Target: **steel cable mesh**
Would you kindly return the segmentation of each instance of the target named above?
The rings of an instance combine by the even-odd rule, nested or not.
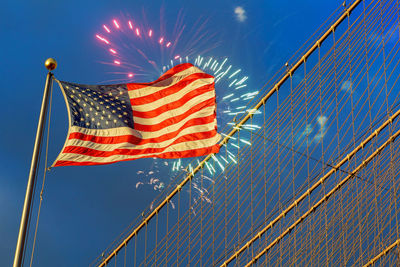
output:
[[[108,264],[122,266],[167,266],[176,265],[207,266],[222,265],[243,266],[249,263],[259,265],[363,265],[399,238],[397,201],[399,157],[398,140],[393,140],[364,167],[363,162],[400,129],[397,119],[387,120],[400,109],[399,70],[399,6],[397,0],[382,1],[362,1],[303,62],[260,108],[261,114],[252,116],[246,123],[260,125],[258,129],[242,126],[221,149],[220,153],[227,161],[218,162],[213,158],[171,198],[172,204],[164,205],[146,225],[123,245]],[[312,207],[360,165],[363,167],[317,208]],[[188,173],[183,174],[153,203],[153,207],[162,201]],[[316,35],[323,33],[345,10],[337,10]],[[327,178],[297,203],[297,199],[327,174]],[[349,158],[345,158],[371,134],[372,139]],[[392,263],[399,260],[389,253],[378,262]],[[203,192],[194,198],[192,186],[199,186]],[[307,212],[306,217],[288,232],[286,231]],[[262,89],[267,93],[274,85],[273,80]],[[276,73],[276,77],[283,77],[287,72],[284,68]],[[143,219],[139,218],[127,231],[128,234]],[[311,40],[304,47],[310,47],[315,41]],[[246,144],[243,140],[251,140],[251,145]],[[374,135],[375,130],[387,124]],[[344,159],[344,164],[336,167]],[[285,210],[294,203],[293,208]],[[263,252],[271,244],[271,248]]]

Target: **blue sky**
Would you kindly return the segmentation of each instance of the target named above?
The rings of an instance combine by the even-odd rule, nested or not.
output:
[[[96,33],[101,32],[103,24],[111,25],[113,18],[131,17],[147,25],[163,25],[173,40],[172,32],[179,12],[184,14],[182,23],[187,26],[182,35],[180,44],[185,44],[185,49],[191,48],[190,37],[198,33],[194,30],[196,20],[205,21],[206,36],[213,36],[193,47],[194,53],[212,49],[203,56],[228,57],[233,64],[247,73],[251,88],[259,88],[268,80],[340,4],[336,1],[227,1],[94,1],[4,1],[0,10],[0,31],[1,35],[0,50],[0,82],[1,94],[0,103],[3,121],[0,136],[0,266],[10,266],[13,260],[37,123],[46,72],[43,64],[46,58],[53,57],[58,61],[58,68],[54,71],[55,77],[61,80],[86,84],[94,84],[115,79],[115,66],[100,63],[111,59],[95,37]],[[136,190],[137,181],[147,181],[146,172],[159,168],[157,178],[167,183],[173,174],[165,167],[155,166],[153,158],[96,167],[62,167],[51,170],[47,177],[34,262],[36,266],[68,266],[86,266],[135,218],[147,207],[159,192],[151,186],[141,186]],[[55,83],[54,88],[48,163],[53,161],[62,147],[67,131],[67,112],[59,88]],[[29,241],[31,244],[40,187],[42,181],[44,158],[42,158],[35,198],[35,204]],[[148,81],[160,74],[149,68],[144,68],[143,73],[149,72],[148,76],[138,76],[133,81]],[[158,49],[144,46],[145,53],[151,55]],[[159,11],[163,9],[164,19],[160,21]]]

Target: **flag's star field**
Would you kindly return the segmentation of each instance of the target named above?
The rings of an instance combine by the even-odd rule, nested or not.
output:
[[[67,83],[63,83],[63,87],[69,106],[72,118],[72,125],[90,129],[106,129],[118,127],[127,127],[134,128],[133,116],[129,98],[126,87],[126,85],[104,86],[83,85],[78,87],[78,86]]]

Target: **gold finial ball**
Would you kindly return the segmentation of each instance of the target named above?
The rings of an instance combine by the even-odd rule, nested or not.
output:
[[[45,67],[50,71],[54,70],[57,66],[57,64],[56,60],[52,58],[48,58],[45,62]]]

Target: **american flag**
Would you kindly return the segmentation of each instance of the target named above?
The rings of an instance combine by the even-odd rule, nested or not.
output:
[[[58,81],[66,101],[69,117],[69,125],[68,136],[63,148],[53,165],[54,166],[110,164],[115,162],[149,157],[170,158],[179,158],[201,156],[218,152],[220,136],[217,132],[216,113],[216,103],[214,83],[215,78],[189,63],[178,65],[169,70],[154,82],[146,83],[133,83],[113,85],[83,85],[66,82]]]

